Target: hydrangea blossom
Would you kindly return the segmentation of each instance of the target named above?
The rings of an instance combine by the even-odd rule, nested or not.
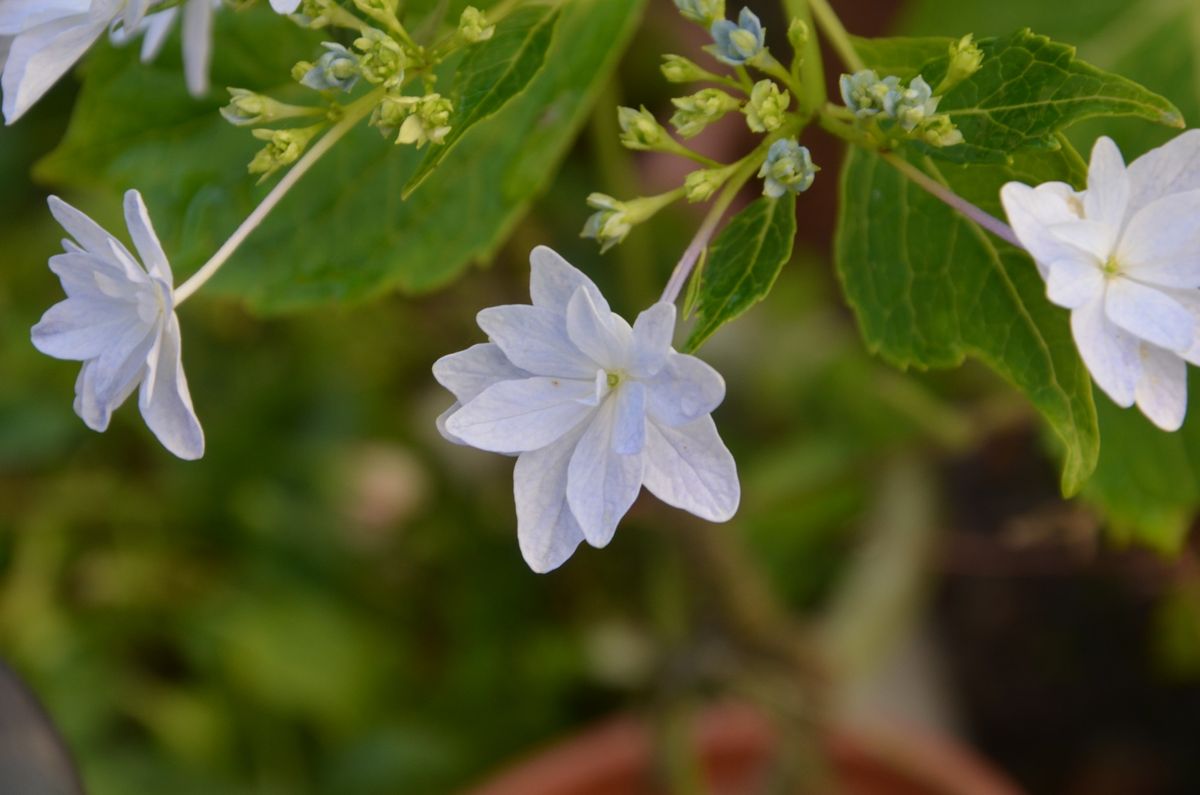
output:
[[[125,26],[113,32],[112,37],[114,43],[121,44],[139,34],[144,34],[141,56],[143,63],[155,60],[177,20],[182,15],[181,27],[183,60],[186,84],[190,93],[198,97],[207,94],[209,87],[209,70],[211,59],[213,17],[222,0],[187,0],[180,6],[174,6],[147,14],[138,27]]]
[[[39,351],[56,358],[84,362],[76,383],[75,411],[91,429],[104,432],[114,411],[139,387],[139,408],[148,426],[171,453],[188,460],[200,458],[204,451],[204,435],[193,408],[182,365],[180,329],[174,309],[173,279],[169,265],[139,192],[130,190],[125,197],[125,219],[141,262],[120,242],[84,214],[56,197],[49,198],[51,213],[73,239],[64,241],[65,253],[51,257],[50,268],[60,279],[68,298],[49,309],[32,331],[32,342]]]
[[[491,341],[439,359],[433,369],[436,379],[458,399],[439,419],[438,427],[449,441],[518,457],[513,475],[519,545],[530,568],[541,573],[561,566],[583,540],[596,547],[606,546],[643,485],[665,502],[711,521],[728,521],[738,506],[740,491],[734,460],[721,440],[710,414],[724,398],[724,382],[717,372],[697,358],[677,353],[670,345],[676,316],[674,305],[661,302],[641,313],[632,327],[612,311],[593,282],[550,249],[540,246],[531,254],[531,305],[498,306],[480,311],[477,321]]]
[[[721,18],[712,24],[711,32],[714,42],[711,51],[717,59],[731,66],[741,66],[753,60],[765,50],[765,31],[758,17],[747,8],[743,7],[739,15],[737,23]]]
[[[1135,404],[1154,423],[1168,432],[1180,428],[1186,412],[1186,362],[1200,363],[1200,131],[1190,131],[1126,165],[1115,143],[1101,137],[1093,147],[1086,190],[1077,192],[1064,183],[1045,183],[1034,188],[1016,182],[1005,184],[1000,195],[1016,236],[1032,255],[1047,284],[1047,295],[1053,303],[1071,310],[1072,333],[1082,357],[1097,384],[1122,408]]]

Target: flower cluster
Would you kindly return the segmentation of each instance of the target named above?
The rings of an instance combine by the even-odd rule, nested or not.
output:
[[[708,201],[724,190],[735,190],[756,173],[763,179],[763,194],[775,198],[809,189],[817,172],[809,151],[794,138],[814,108],[803,108],[798,76],[808,38],[807,24],[794,19],[788,27],[788,40],[794,50],[789,69],[775,59],[765,44],[765,30],[757,16],[747,8],[741,9],[736,23],[725,18],[724,0],[674,0],[682,16],[707,28],[714,42],[705,49],[721,64],[732,68],[732,73],[716,74],[679,55],[665,55],[661,72],[670,83],[704,82],[712,84],[693,93],[672,99],[673,113],[668,121],[680,139],[695,138],[711,125],[737,111],[750,131],[763,137],[761,144],[739,161],[721,164],[696,152],[671,135],[646,108],[618,108],[621,144],[633,150],[664,152],[694,160],[703,167],[688,174],[678,189],[655,196],[623,201],[593,193],[588,202],[596,211],[586,222],[581,235],[597,240],[603,252],[622,241],[635,225],[649,219],[654,213],[681,197],[692,203]],[[746,76],[748,66],[766,75],[754,83]]]
[[[1187,363],[1200,364],[1200,186],[1200,131],[1189,131],[1126,165],[1114,142],[1101,137],[1093,147],[1086,189],[1078,192],[1065,183],[1052,182],[1033,187],[1014,182],[1004,185],[1000,195],[1014,232],[1036,262],[1052,302],[1071,311],[1072,332],[1082,358],[1098,386],[1120,407],[1136,405],[1155,425],[1170,432],[1181,427],[1187,406]]]
[[[436,379],[454,395],[456,401],[438,420],[439,429],[449,441],[517,457],[513,476],[519,546],[528,565],[537,573],[552,570],[567,560],[582,541],[599,548],[611,542],[617,525],[644,486],[662,501],[711,521],[727,521],[737,509],[740,492],[735,462],[719,436],[710,414],[724,399],[725,384],[717,372],[698,359],[671,348],[676,307],[660,302],[641,313],[632,327],[612,311],[594,283],[549,248],[539,247],[531,253],[530,305],[497,306],[481,311],[476,320],[490,341],[439,359],[432,368]]]
[[[881,79],[874,70],[866,69],[853,74],[843,74],[838,82],[843,101],[859,122],[883,141],[898,138],[915,138],[937,147],[953,146],[962,142],[963,138],[947,115],[936,113],[940,99],[921,75],[917,75],[906,85],[896,76],[887,76]]]

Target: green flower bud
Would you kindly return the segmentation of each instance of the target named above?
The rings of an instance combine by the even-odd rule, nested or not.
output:
[[[718,76],[704,69],[683,56],[669,54],[663,56],[664,60],[661,69],[662,73],[667,81],[673,83],[700,82],[718,79]]]
[[[227,121],[236,126],[248,126],[269,123],[284,119],[323,113],[320,108],[302,107],[279,102],[269,97],[238,88],[230,88],[231,102],[220,109],[220,113]]]
[[[652,150],[657,148],[667,136],[666,132],[648,110],[643,106],[639,109],[624,107],[618,107],[618,121],[621,132],[620,141],[627,148],[637,150]]]
[[[495,31],[495,25],[489,23],[485,14],[473,6],[468,6],[461,14],[458,29],[459,36],[468,43],[476,43],[488,40],[492,37]]]
[[[281,130],[258,129],[251,131],[254,137],[267,142],[265,147],[256,154],[249,166],[249,173],[262,175],[260,182],[265,180],[277,170],[296,162],[306,149],[314,136],[320,132],[324,125],[317,124],[310,127]]]
[[[675,0],[675,4],[684,18],[708,27],[714,22],[725,18],[725,0]]]
[[[628,209],[625,203],[605,194],[593,193],[587,197],[587,204],[598,211],[589,217],[581,233],[582,237],[595,239],[601,245],[601,253],[606,252],[615,245],[623,241],[634,226],[628,215]]]
[[[451,129],[449,123],[453,110],[452,102],[438,94],[434,93],[423,97],[412,107],[412,111],[400,126],[396,144],[415,144],[419,150],[427,143],[442,144]]]
[[[949,48],[950,60],[947,73],[943,80],[938,87],[938,92],[943,94],[964,80],[970,77],[980,68],[983,58],[983,53],[973,41],[973,34],[967,34],[959,40],[951,44]]]
[[[672,103],[677,109],[670,121],[680,135],[690,138],[702,131],[707,125],[718,120],[730,111],[739,107],[739,101],[720,89],[707,88],[689,96],[673,99]]]
[[[764,195],[773,198],[778,198],[786,192],[799,193],[811,187],[818,169],[813,163],[808,148],[791,139],[782,139],[773,143],[757,176],[764,179]]]
[[[791,97],[789,92],[781,90],[775,82],[764,78],[753,86],[749,101],[743,110],[748,125],[751,130],[758,133],[771,132],[782,126]]]
[[[962,134],[951,121],[948,115],[940,114],[929,119],[921,129],[920,134],[921,138],[928,144],[939,148],[952,146],[962,143],[964,139]]]
[[[354,43],[354,47],[362,54],[359,60],[359,68],[362,75],[370,83],[390,88],[397,87],[403,82],[404,70],[407,64],[407,58],[400,44],[383,32],[369,27]]]
[[[685,179],[684,187],[685,191],[684,195],[688,202],[694,203],[708,200],[719,189],[725,184],[732,172],[732,168],[727,166],[717,168],[701,169],[689,173]]]
[[[809,42],[810,34],[810,30],[805,21],[799,18],[793,18],[789,26],[787,32],[787,38],[795,54],[797,61],[801,60]]]

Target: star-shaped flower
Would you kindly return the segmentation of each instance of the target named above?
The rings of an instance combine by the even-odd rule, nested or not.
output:
[[[697,358],[677,353],[670,345],[676,316],[674,305],[661,302],[641,313],[632,327],[612,311],[593,282],[550,249],[541,246],[531,253],[531,305],[505,305],[482,310],[476,319],[491,341],[440,359],[434,366],[434,375],[458,400],[439,420],[439,427],[449,440],[486,450],[518,456],[513,477],[520,549],[531,569],[541,573],[560,566],[583,540],[596,547],[606,546],[643,485],[660,499],[710,521],[727,521],[737,509],[740,491],[734,460],[721,440],[710,414],[724,398],[724,382],[717,372]]]
[[[1100,138],[1093,147],[1086,190],[1077,192],[1064,183],[1046,183],[1033,188],[1016,182],[1005,184],[1000,194],[1014,232],[1035,260],[1047,284],[1047,295],[1053,303],[1071,310],[1072,333],[1082,357],[1097,384],[1122,408],[1135,404],[1158,427],[1170,431],[1180,428],[1186,412],[1186,362],[1200,363],[1200,130],[1184,133],[1126,166],[1116,145],[1109,138]]]
[[[92,430],[105,431],[112,413],[140,386],[139,407],[148,426],[168,450],[183,459],[199,459],[204,453],[204,435],[194,411],[182,365],[180,331],[175,312],[171,270],[139,192],[130,190],[125,197],[125,214],[129,232],[142,262],[135,258],[124,245],[81,212],[55,197],[49,199],[52,214],[74,240],[64,240],[65,253],[50,258],[50,268],[60,279],[68,298],[49,309],[32,331],[33,345],[51,357],[84,362],[76,384],[75,411]]]

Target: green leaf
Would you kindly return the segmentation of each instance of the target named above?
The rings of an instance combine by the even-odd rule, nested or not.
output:
[[[720,327],[743,313],[768,294],[782,268],[790,259],[796,232],[795,195],[789,192],[779,199],[759,198],[735,216],[713,243],[699,278],[699,285],[694,301],[697,322],[684,347],[685,352],[695,351]]]
[[[444,160],[472,126],[494,114],[509,101],[523,91],[543,65],[559,14],[557,10],[542,6],[533,6],[517,10],[500,21],[492,38],[469,48],[454,75],[454,86],[451,94],[454,110],[450,123],[451,129],[443,144],[432,148],[417,172],[404,188],[403,197],[407,199]]]
[[[453,152],[406,203],[398,190],[415,173],[425,153],[392,144],[366,125],[347,136],[305,176],[203,291],[239,297],[260,313],[280,313],[336,301],[359,300],[395,288],[410,292],[429,291],[450,282],[472,263],[484,260],[499,246],[554,174],[637,25],[644,0],[576,0],[564,5],[543,67],[522,93],[465,133]],[[89,56],[81,97],[66,140],[38,169],[41,177],[57,184],[101,188],[115,204],[125,187],[142,189],[179,280],[203,263],[254,208],[267,191],[246,175],[246,166],[258,145],[244,129],[232,128],[217,115],[218,101],[194,102],[187,97],[180,74],[170,61],[143,66],[133,51],[100,49]],[[239,14],[222,14],[215,44],[214,83],[269,91],[288,80],[291,64],[317,46],[306,34],[299,42],[292,24],[261,7]],[[312,94],[280,93],[288,101],[306,101]]]
[[[912,37],[878,38],[851,37],[856,51],[866,64],[881,76],[895,75],[906,81],[920,74],[927,65],[946,56],[954,39],[947,37]],[[946,66],[941,66],[943,74]]]
[[[1096,117],[1134,117],[1173,127],[1183,127],[1182,113],[1167,99],[1124,77],[1106,72],[1077,59],[1074,48],[1025,29],[1004,38],[984,39],[978,43],[985,56],[978,72],[943,94],[938,110],[947,114],[962,133],[966,142],[957,146],[941,148],[918,145],[925,152],[953,162],[1006,163],[1012,153],[1025,150],[1055,150],[1059,145],[1053,134],[1080,120]],[[879,39],[862,48],[865,61],[881,73],[911,77],[915,60],[940,48],[940,53],[917,70],[935,88],[945,75],[949,59],[946,39]]]
[[[995,239],[904,178],[896,169],[872,153],[852,150],[842,176],[841,205],[836,238],[836,267],[868,347],[899,367],[940,368],[957,366],[968,356],[978,358],[1023,392],[1040,412],[1063,443],[1062,490],[1069,495],[1078,491],[1096,465],[1099,439],[1090,378],[1075,349],[1065,312],[1046,301],[1042,279],[1026,254]],[[1001,184],[1014,179],[1033,184],[1065,177],[1067,166],[1060,154],[1017,155],[1012,166],[946,166],[940,175],[955,192],[994,215],[1002,215],[998,195]]]

